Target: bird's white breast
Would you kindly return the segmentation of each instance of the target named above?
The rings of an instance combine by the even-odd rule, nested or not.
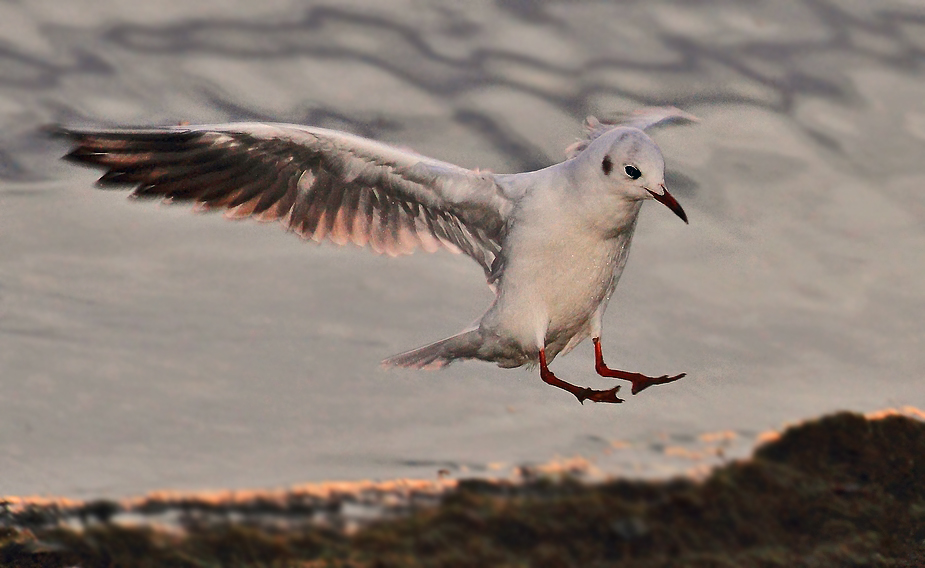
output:
[[[513,338],[528,352],[542,342],[550,358],[563,349],[575,335],[580,340],[587,336],[591,319],[599,307],[611,295],[625,262],[639,204],[633,203],[627,222],[622,219],[609,227],[602,227],[600,210],[590,210],[580,200],[580,194],[553,188],[543,192],[541,187],[536,193],[525,198],[519,205],[511,231],[506,240],[504,253],[507,260],[499,286],[499,295],[496,303],[483,320],[483,325],[492,327],[494,331]]]

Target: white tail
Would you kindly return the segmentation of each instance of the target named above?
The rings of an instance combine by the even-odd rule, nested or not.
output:
[[[421,369],[440,369],[457,359],[475,357],[482,342],[482,338],[477,329],[472,329],[419,348],[399,354],[382,361],[383,367],[401,367]]]

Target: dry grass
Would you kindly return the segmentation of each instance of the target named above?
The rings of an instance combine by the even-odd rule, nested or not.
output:
[[[0,539],[0,565],[23,567],[207,566],[394,567],[588,567],[603,566],[644,567],[925,566],[925,423],[898,415],[871,420],[856,414],[842,413],[790,428],[778,439],[759,448],[752,459],[720,468],[703,481],[634,482],[617,481],[589,486],[574,480],[540,480],[522,484],[464,480],[436,506],[419,509],[399,518],[376,523],[351,533],[310,523],[290,523],[285,528],[247,518],[233,522],[187,520],[184,531],[124,527],[110,522],[92,522],[80,531],[49,524],[52,514],[37,507],[7,515]]]

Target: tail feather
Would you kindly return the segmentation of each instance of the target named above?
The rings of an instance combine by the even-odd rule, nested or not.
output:
[[[457,359],[475,357],[482,342],[481,337],[477,329],[465,331],[450,337],[416,349],[399,354],[384,360],[381,364],[385,367],[400,367],[420,369],[438,369],[446,366]]]

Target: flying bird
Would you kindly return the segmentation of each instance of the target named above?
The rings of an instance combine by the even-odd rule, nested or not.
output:
[[[52,127],[53,133],[70,139],[74,146],[64,159],[105,170],[98,183],[101,187],[131,187],[133,197],[195,203],[202,210],[225,210],[226,217],[276,221],[305,239],[363,246],[391,256],[443,249],[468,255],[481,266],[496,299],[477,323],[453,336],[384,360],[384,366],[437,369],[460,359],[480,359],[507,368],[538,364],[541,379],[584,400],[619,404],[618,386],[605,390],[578,387],[555,376],[548,364],[591,336],[595,351],[595,369],[601,376],[629,380],[634,395],[649,386],[677,381],[686,374],[654,377],[612,369],[604,363],[600,342],[603,314],[624,268],[642,202],[652,199],[664,204],[687,224],[685,212],[665,187],[663,155],[644,130],[666,122],[697,120],[674,107],[645,108],[608,123],[588,117],[585,137],[567,150],[567,160],[537,171],[505,175],[467,169],[353,134],[311,126],[265,123],[236,123],[148,128],[102,129]]]

